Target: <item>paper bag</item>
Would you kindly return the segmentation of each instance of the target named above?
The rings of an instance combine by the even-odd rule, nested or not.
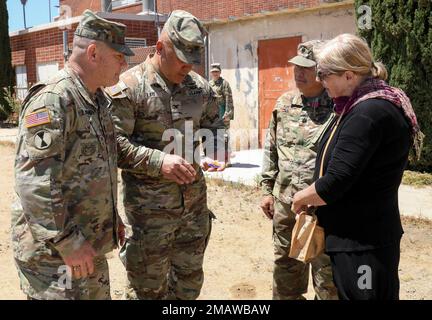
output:
[[[325,246],[324,232],[323,228],[319,226],[317,218],[315,214],[310,215],[303,211],[297,218],[295,225],[293,229],[289,257],[296,259],[305,263],[308,263],[315,258],[324,252]]]

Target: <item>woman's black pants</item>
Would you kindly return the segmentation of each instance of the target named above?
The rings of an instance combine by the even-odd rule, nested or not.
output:
[[[339,299],[344,300],[399,300],[399,280],[398,271],[400,256],[400,240],[392,245],[371,250],[354,252],[328,252],[332,263],[334,282],[338,290]]]

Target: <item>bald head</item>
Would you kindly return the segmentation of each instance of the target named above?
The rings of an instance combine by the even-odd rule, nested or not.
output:
[[[76,57],[82,56],[86,54],[87,51],[90,46],[93,45],[97,47],[100,47],[105,45],[103,42],[75,35],[73,39],[72,51],[72,55]]]

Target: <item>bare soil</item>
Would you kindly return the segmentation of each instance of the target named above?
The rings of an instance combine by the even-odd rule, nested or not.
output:
[[[261,213],[259,208],[260,194],[258,190],[239,185],[232,185],[214,180],[209,182],[209,206],[218,218],[214,222],[211,237],[205,260],[205,280],[200,299],[271,299],[273,249],[272,245],[271,224]],[[432,299],[432,222],[427,220],[403,218],[405,233],[402,243],[400,269],[401,291],[401,299]],[[12,145],[0,144],[0,171],[1,175],[0,186],[0,299],[26,299],[19,287],[19,280],[14,266],[10,236],[10,208],[14,195],[13,187],[14,183],[13,172],[14,150]],[[109,261],[112,292],[113,299],[120,299],[123,293],[124,277],[124,270],[115,251]],[[306,298],[313,298],[311,286]]]

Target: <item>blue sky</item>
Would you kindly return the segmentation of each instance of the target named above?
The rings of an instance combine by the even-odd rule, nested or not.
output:
[[[27,27],[31,27],[36,26],[42,24],[49,23],[49,0],[28,0],[26,6],[26,19]],[[7,5],[9,17],[9,32],[24,29],[24,22],[22,9],[22,5],[20,0],[6,0]],[[58,10],[59,0],[51,0],[51,14],[53,20],[58,14]]]

